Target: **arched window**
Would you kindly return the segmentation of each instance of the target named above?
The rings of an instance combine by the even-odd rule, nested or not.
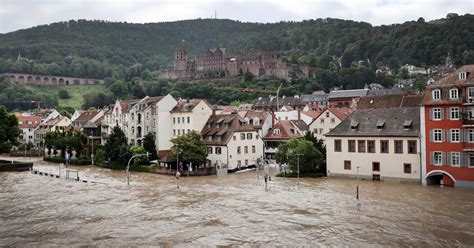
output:
[[[134,121],[135,115],[133,112],[131,115],[131,120]]]
[[[141,114],[139,114],[141,113],[137,114],[138,124],[142,123],[141,122]]]

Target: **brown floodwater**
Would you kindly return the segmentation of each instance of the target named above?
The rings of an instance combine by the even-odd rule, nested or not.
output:
[[[224,177],[182,177],[177,190],[175,177],[143,173],[132,173],[131,184],[127,186],[124,172],[86,166],[73,168],[80,170],[80,177],[97,183],[86,183],[35,175],[28,172],[0,173],[0,246],[166,246],[238,246],[242,245],[279,246],[365,246],[369,245],[392,246],[418,246],[427,247],[474,246],[474,190],[420,186],[394,183],[360,182],[362,209],[356,209],[355,191],[356,181],[341,179],[301,179],[299,185],[296,179],[277,178],[273,176],[266,189],[262,176],[257,182],[256,171],[229,175]],[[57,173],[59,166],[36,160],[34,167],[39,170]]]

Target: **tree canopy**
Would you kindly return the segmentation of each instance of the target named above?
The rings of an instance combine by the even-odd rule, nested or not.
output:
[[[207,162],[207,149],[206,144],[202,141],[200,133],[196,131],[191,131],[183,135],[177,136],[171,139],[173,145],[171,149],[172,155],[176,157],[177,154],[179,154],[179,161],[190,162],[195,166],[199,166]]]
[[[20,129],[18,127],[18,121],[17,117],[13,114],[9,114],[4,106],[0,105],[0,152],[9,152],[12,146],[13,145],[17,144],[17,139],[20,133]]]
[[[278,163],[288,163],[289,167],[291,171],[298,171],[298,162],[299,164],[299,169],[301,173],[309,173],[318,171],[319,167],[321,161],[323,156],[320,151],[317,150],[311,141],[306,140],[302,139],[302,140],[293,139],[288,141],[284,142],[278,146],[278,150],[276,154],[276,158]]]

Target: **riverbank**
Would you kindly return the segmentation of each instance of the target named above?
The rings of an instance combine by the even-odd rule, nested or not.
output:
[[[31,162],[21,162],[10,160],[0,160],[0,172],[13,171],[28,171],[32,169],[33,167],[33,163]]]

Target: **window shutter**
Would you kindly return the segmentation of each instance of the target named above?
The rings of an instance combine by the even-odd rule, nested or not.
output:
[[[434,112],[432,108],[430,108],[429,111],[430,120],[433,120],[434,119],[434,115],[433,117],[434,113]]]
[[[442,108],[440,108],[440,119],[443,120],[444,118],[444,109]]]
[[[434,136],[433,138],[434,134],[432,128],[430,131],[430,142],[433,142],[434,140]]]
[[[434,165],[434,152],[430,152],[430,164],[433,165]]]
[[[442,152],[441,155],[441,165],[447,165],[446,157],[447,157],[445,152]]]
[[[459,138],[460,142],[464,142],[464,130],[462,129],[460,129],[459,134]]]
[[[452,166],[450,165],[452,165],[452,161],[451,156],[452,158],[452,154],[453,153],[449,152],[447,154],[447,161],[446,165]]]
[[[462,140],[462,142],[467,142],[469,140],[468,137],[468,130],[461,130]]]
[[[447,136],[447,142],[452,142],[451,135],[451,130],[446,130]]]
[[[464,166],[465,153],[461,152],[460,155],[460,164],[459,162],[461,168],[462,167]]]
[[[446,139],[445,138],[447,130],[446,129],[446,133],[445,130],[441,130],[441,142],[445,142]]]
[[[452,108],[448,108],[447,111],[447,119],[451,120],[451,118]]]

